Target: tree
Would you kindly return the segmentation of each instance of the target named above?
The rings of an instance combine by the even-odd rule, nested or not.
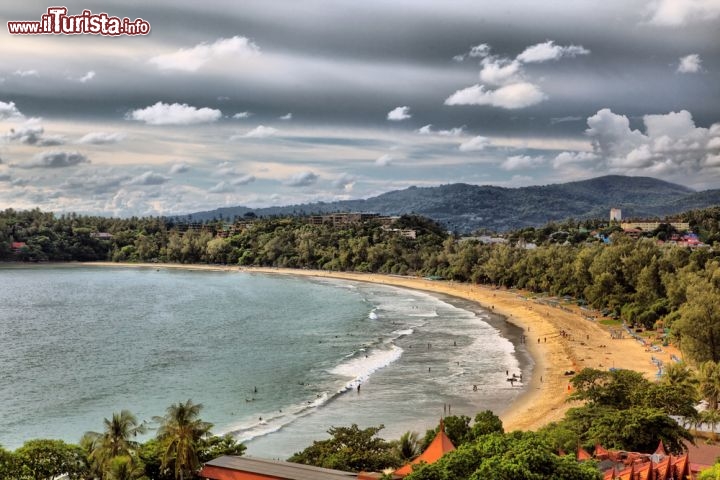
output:
[[[706,361],[699,366],[698,373],[698,391],[704,400],[705,399],[708,403],[708,410],[717,410],[720,399],[720,367],[715,361]]]
[[[686,358],[697,364],[711,360],[715,362],[720,362],[720,267],[717,261],[708,262],[705,271],[701,274],[688,274],[687,300],[679,309],[680,319],[672,326],[680,341],[680,346]]]
[[[469,434],[470,438],[475,439],[479,438],[481,436],[493,433],[503,433],[504,431],[503,424],[499,417],[490,410],[486,410],[477,414],[476,415]]]
[[[246,449],[245,445],[236,441],[230,433],[223,436],[211,436],[202,438],[199,442],[198,455],[198,459],[200,463],[204,463],[215,458],[226,455],[240,456],[244,454]]]
[[[81,442],[89,445],[90,453],[88,457],[96,470],[105,474],[113,458],[120,456],[136,458],[139,445],[134,439],[137,435],[146,432],[145,425],[139,424],[136,417],[129,410],[123,410],[119,413],[114,413],[110,419],[104,419],[104,433],[92,432],[87,432]]]
[[[463,415],[457,416],[454,415],[443,418],[444,429],[447,436],[456,447],[461,445],[471,438],[470,433],[471,432],[470,425],[470,417]],[[428,447],[437,434],[440,426],[427,430],[422,442],[421,449],[424,450]]]
[[[109,464],[107,475],[108,480],[136,480],[143,476],[145,472],[144,467],[131,457],[126,455],[113,457]]]
[[[660,409],[639,406],[622,410],[606,407],[587,405],[582,407],[569,409],[563,422],[575,432],[583,445],[589,446],[599,443],[608,448],[643,452],[652,451],[660,439],[671,452],[682,452],[685,448],[683,441],[687,440],[692,441],[692,437],[688,431]]]
[[[331,435],[330,439],[315,442],[304,450],[295,454],[289,458],[290,462],[299,463],[334,469],[356,472],[363,471],[380,471],[387,468],[400,466],[401,462],[393,450],[393,445],[376,435],[384,426],[360,429],[355,423],[348,427],[332,427],[327,431]]]
[[[198,453],[202,437],[208,434],[212,424],[203,421],[198,417],[203,404],[195,404],[189,399],[184,403],[173,404],[167,408],[165,417],[155,417],[160,424],[157,434],[157,438],[162,446],[163,452],[162,464],[165,469],[172,464],[176,479],[190,478],[199,467]]]
[[[7,479],[13,479],[19,476],[18,472],[18,468],[16,456],[11,452],[7,450],[0,446],[0,478]]]
[[[533,432],[514,432],[507,435],[497,432],[479,437],[476,441],[469,442],[450,452],[433,464],[422,464],[406,477],[407,480],[435,480],[439,479],[456,480],[464,479],[475,480],[487,479],[540,480],[551,478],[557,480],[599,480],[601,476],[600,472],[592,462],[586,463],[578,463],[573,456],[559,456],[540,434]]]
[[[569,399],[574,400],[585,400],[593,404],[622,409],[630,407],[635,402],[634,397],[650,384],[640,373],[629,370],[602,371],[590,368],[585,368],[571,379],[574,390]]]
[[[36,480],[43,480],[64,474],[68,475],[71,480],[82,479],[88,471],[84,453],[78,446],[67,444],[60,440],[52,440],[41,439],[26,441],[22,447],[18,448],[15,453],[21,477]]]
[[[396,443],[396,453],[399,458],[405,462],[410,461],[422,453],[420,446],[419,436],[417,432],[408,431],[404,433]]]

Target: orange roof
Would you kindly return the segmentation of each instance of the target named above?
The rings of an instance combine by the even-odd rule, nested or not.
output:
[[[599,457],[604,456],[609,457],[611,453],[599,444],[596,444],[595,447],[595,452],[594,450],[595,457]]]
[[[667,452],[662,441],[661,439],[655,452],[653,453],[660,455],[667,455]]]
[[[439,431],[426,450],[423,453],[407,464],[401,467],[393,473],[396,475],[403,476],[409,475],[412,471],[413,466],[422,462],[431,464],[437,461],[446,453],[455,450],[455,448],[451,441],[444,432],[444,426],[441,420]]]
[[[586,450],[581,447],[578,447],[577,456],[577,460],[580,461],[588,460],[592,459],[592,457]]]
[[[617,473],[615,476],[621,480],[631,480],[633,476],[634,470],[632,466],[629,467]]]
[[[604,474],[603,480],[613,480],[615,477],[615,469],[614,467],[612,468],[607,470]]]
[[[652,463],[648,462],[638,467],[636,467],[635,472],[636,475],[638,480],[647,480],[650,478],[651,468],[651,464]]]

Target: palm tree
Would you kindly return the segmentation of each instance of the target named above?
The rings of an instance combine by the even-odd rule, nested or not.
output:
[[[699,382],[697,377],[693,371],[683,362],[673,363],[666,366],[661,382],[666,385],[688,390],[697,388]]]
[[[164,451],[162,462],[163,468],[168,468],[169,464],[174,463],[175,478],[182,480],[186,477],[191,477],[199,466],[199,462],[197,453],[200,439],[209,432],[212,424],[203,421],[198,417],[203,404],[195,404],[189,399],[184,403],[174,404],[167,408],[165,417],[157,417],[153,419],[161,424],[156,435]]]
[[[122,455],[113,458],[110,463],[107,474],[108,480],[134,480],[138,479],[144,475],[145,471],[144,467],[131,457],[126,455]]]
[[[119,413],[113,413],[111,419],[104,419],[104,433],[92,432],[86,432],[80,443],[91,451],[88,457],[96,471],[100,473],[105,479],[111,462],[115,457],[126,456],[134,458],[140,444],[132,439],[146,431],[145,426],[138,423],[137,418],[127,410],[123,410]]]
[[[715,429],[718,424],[720,424],[720,411],[716,410],[706,410],[700,413],[700,417],[701,421],[709,426],[711,430],[711,437],[713,441],[717,441],[717,434],[715,433]]]
[[[405,461],[409,461],[421,454],[419,437],[417,432],[406,431],[397,442],[396,447],[397,453],[400,458]]]
[[[708,410],[716,410],[718,407],[718,402],[720,399],[720,368],[716,362],[708,361],[700,365],[698,373],[699,387],[698,387],[700,395],[708,402]]]

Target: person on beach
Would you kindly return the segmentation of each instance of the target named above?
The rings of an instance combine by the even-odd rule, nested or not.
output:
[[[361,386],[359,383],[357,386],[357,392],[360,393]]]

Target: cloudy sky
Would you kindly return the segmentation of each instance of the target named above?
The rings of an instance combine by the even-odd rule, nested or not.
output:
[[[5,22],[39,19],[53,3],[28,0],[0,8],[0,208],[31,208],[122,216],[184,213],[230,205],[264,206],[367,197],[398,188],[459,182],[513,186],[555,183],[611,174],[648,175],[700,189],[720,187],[720,0],[489,1],[479,0],[304,0],[217,0],[205,1],[74,0],[63,3],[74,16],[85,10],[150,22],[151,32],[145,36],[59,35],[10,35]]]

